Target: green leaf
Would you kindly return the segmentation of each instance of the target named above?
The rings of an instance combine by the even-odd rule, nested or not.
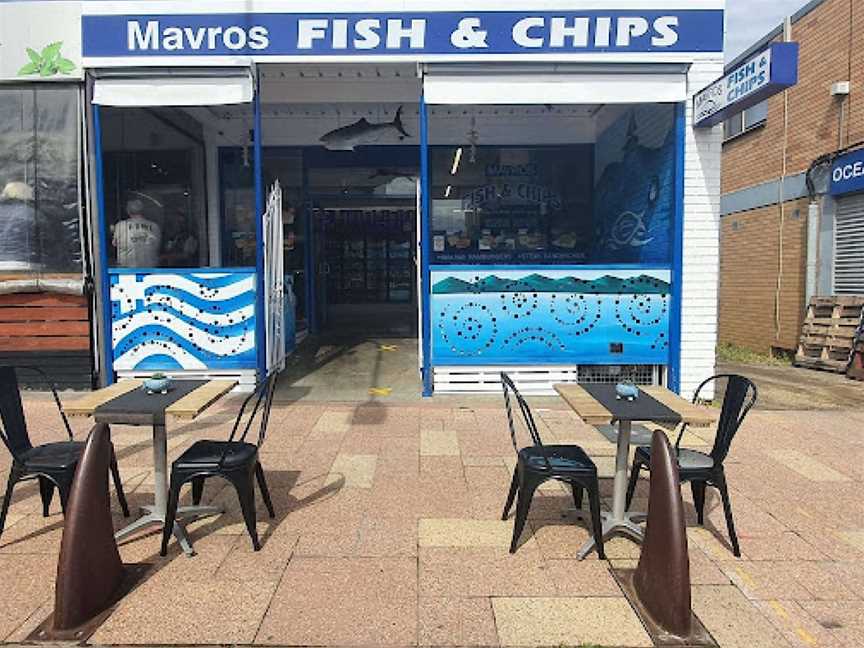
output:
[[[61,57],[56,61],[56,65],[57,69],[60,73],[67,74],[71,73],[76,68],[75,64],[71,60]]]
[[[48,77],[54,75],[57,71],[55,67],[53,62],[49,62],[43,61],[43,63],[39,70],[40,76],[44,77]]]
[[[39,71],[39,65],[31,61],[19,69],[18,74],[20,76],[24,76],[34,74]]]
[[[62,40],[49,44],[44,47],[41,53],[42,62],[54,62],[60,55],[60,50],[62,46]]]
[[[41,64],[41,58],[40,54],[33,49],[28,47],[26,50],[28,56],[31,62],[37,65]]]

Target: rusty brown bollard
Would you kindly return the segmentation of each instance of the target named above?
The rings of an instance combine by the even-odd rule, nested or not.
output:
[[[60,633],[73,631],[89,622],[111,606],[124,579],[124,569],[115,540],[110,508],[108,476],[112,448],[109,427],[105,424],[96,424],[91,431],[76,470],[68,501],[57,571],[53,631]]]
[[[677,461],[673,450],[665,434],[655,430],[652,437],[648,510],[644,540],[637,569],[633,577],[634,590],[645,610],[662,630],[676,637],[688,637],[692,631],[691,593],[688,548]]]

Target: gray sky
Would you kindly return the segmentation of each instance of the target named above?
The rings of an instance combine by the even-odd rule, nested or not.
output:
[[[793,13],[805,5],[809,0],[727,0],[727,29],[726,58],[728,62],[770,31],[775,27],[781,24],[786,16]]]

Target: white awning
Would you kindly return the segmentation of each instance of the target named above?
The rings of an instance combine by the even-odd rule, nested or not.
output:
[[[128,72],[122,75],[111,74],[95,78],[93,104],[122,107],[186,106],[205,106],[249,103],[253,100],[254,86],[250,70],[242,67],[214,74],[215,70],[205,74],[185,73],[145,73],[133,75]]]
[[[677,64],[611,65],[594,66],[586,65],[509,66],[503,65],[476,66],[430,65],[426,67],[424,78],[424,97],[427,104],[595,104],[680,102],[686,99],[686,67]]]

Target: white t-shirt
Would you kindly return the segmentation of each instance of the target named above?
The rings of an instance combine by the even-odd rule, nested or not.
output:
[[[158,267],[161,242],[161,228],[155,223],[143,218],[130,218],[116,224],[114,230],[113,241],[117,251],[117,261],[119,266],[128,267]]]

